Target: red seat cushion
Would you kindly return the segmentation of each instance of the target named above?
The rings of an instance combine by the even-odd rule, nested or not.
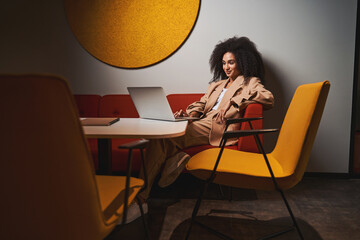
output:
[[[90,94],[75,94],[74,97],[76,103],[78,108],[79,116],[82,117],[98,117],[99,108],[101,96],[100,95]],[[88,139],[88,144],[92,157],[93,157],[95,169],[99,168],[98,167],[98,158],[97,143],[97,139],[96,139],[90,138],[92,139]]]
[[[86,95],[76,94],[74,96],[78,109],[80,117],[98,117],[99,106],[101,97],[100,95]]]
[[[139,116],[130,96],[131,95],[119,94],[117,95],[106,95],[101,98],[100,103],[99,113],[99,117],[109,117],[138,118]]]
[[[200,99],[204,94],[200,93],[191,93],[187,94],[171,94],[167,95],[167,98],[171,108],[173,112],[175,112],[181,109],[186,110],[187,106],[192,103],[196,101],[199,101]]]
[[[118,146],[125,143],[135,141],[138,139],[113,139],[112,142],[112,171],[118,171],[125,172],[127,168],[127,162],[129,150],[125,149],[119,149]],[[132,168],[131,168],[133,172],[139,172],[141,167],[141,157],[140,150],[136,149],[134,151],[133,149],[132,162]]]
[[[103,96],[100,102],[99,117],[109,117],[132,118],[138,118],[139,116],[130,96],[131,95],[125,94],[118,94],[114,95],[107,95]],[[139,139],[112,139],[112,171],[126,171],[126,167],[128,156],[128,150],[124,149],[119,149],[118,146],[125,143],[138,140]],[[141,163],[140,154],[140,150],[134,150],[133,155],[132,166],[132,170],[137,173],[140,169]]]
[[[259,152],[255,141],[254,136],[248,136],[244,137],[240,137],[238,143],[238,150],[257,153]],[[244,113],[243,117],[246,118],[262,117],[263,115],[263,107],[262,105],[257,103],[253,103],[248,105],[245,110]],[[251,122],[253,129],[262,129],[263,127],[263,120],[257,120],[255,121],[251,121]],[[246,122],[241,124],[240,130],[249,130],[250,128],[249,124]],[[260,134],[260,141],[262,142],[263,138],[262,134],[261,136]]]
[[[121,146],[119,145],[129,142],[137,140],[135,139],[112,139],[112,171],[125,172],[127,168],[128,150],[126,149],[119,149],[118,146]],[[91,154],[93,158],[95,169],[98,170],[98,152],[97,139],[88,139],[88,143],[91,151]],[[137,172],[140,170],[141,164],[141,158],[140,151],[138,150],[134,150],[133,152],[132,167],[132,171]]]
[[[99,169],[98,168],[98,150],[97,139],[92,138],[88,138],[90,139],[87,139],[88,143],[92,158],[93,158],[95,170]]]

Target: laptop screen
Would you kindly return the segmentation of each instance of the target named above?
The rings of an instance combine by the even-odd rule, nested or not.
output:
[[[175,119],[172,112],[169,104],[167,100],[166,95],[162,87],[128,87],[128,90],[136,108],[141,118],[153,119],[162,120],[167,120],[174,121]]]

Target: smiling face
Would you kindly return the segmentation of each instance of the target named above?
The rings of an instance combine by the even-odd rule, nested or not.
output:
[[[236,60],[234,54],[230,52],[228,52],[223,55],[222,65],[223,63],[223,69],[225,73],[230,79],[230,80],[234,80],[241,74],[238,68]]]

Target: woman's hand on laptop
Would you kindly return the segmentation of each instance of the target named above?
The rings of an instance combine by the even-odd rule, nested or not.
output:
[[[189,116],[186,112],[181,109],[180,110],[175,112],[174,115],[175,118],[184,117],[189,117]]]
[[[200,117],[200,113],[195,111],[194,111],[189,114],[181,109],[180,110],[174,113],[174,117],[177,118],[188,117],[192,118],[190,117],[198,118]],[[197,119],[187,119],[190,124],[192,122]]]

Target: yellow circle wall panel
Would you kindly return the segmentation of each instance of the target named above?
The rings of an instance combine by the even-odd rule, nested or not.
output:
[[[200,0],[65,0],[65,9],[70,27],[80,44],[92,55],[98,59],[108,64],[124,68],[139,68],[148,66],[159,62],[170,56],[173,53],[183,44],[191,32],[197,19],[200,7]]]

